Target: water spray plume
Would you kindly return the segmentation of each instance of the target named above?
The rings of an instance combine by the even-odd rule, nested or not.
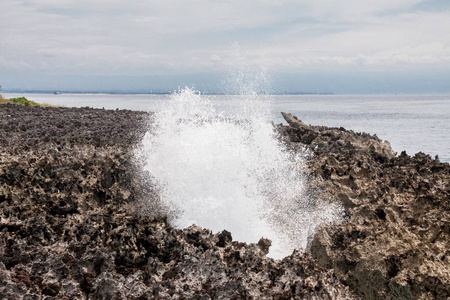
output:
[[[336,214],[336,207],[329,205],[319,207],[308,197],[305,184],[306,180],[303,170],[304,158],[301,152],[290,152],[281,141],[269,117],[271,105],[267,97],[259,97],[257,93],[239,95],[236,102],[237,108],[231,111],[221,111],[213,105],[213,98],[198,93],[188,87],[173,94],[168,102],[157,111],[151,127],[143,139],[145,162],[145,169],[152,175],[160,189],[163,201],[173,216],[173,225],[184,228],[194,224],[211,229],[214,233],[226,229],[232,233],[234,239],[245,242],[257,242],[262,237],[272,240],[269,256],[276,258],[281,258],[292,253],[293,249],[304,248],[309,237],[320,223],[334,221]]]

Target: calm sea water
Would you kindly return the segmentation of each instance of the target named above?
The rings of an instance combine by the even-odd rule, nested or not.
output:
[[[273,120],[277,123],[283,122],[280,111],[292,113],[307,124],[341,127],[359,132],[365,132],[376,135],[383,140],[388,140],[395,151],[399,152],[404,150],[410,155],[420,151],[427,153],[433,156],[438,155],[442,161],[450,162],[450,95],[298,95],[270,96],[273,102]],[[155,111],[168,100],[169,95],[147,95],[75,94],[3,94],[7,97],[15,97],[24,96],[31,100],[58,105],[78,107],[88,107],[111,109],[122,109]],[[213,96],[213,103],[223,110],[233,109],[236,103],[232,96]]]

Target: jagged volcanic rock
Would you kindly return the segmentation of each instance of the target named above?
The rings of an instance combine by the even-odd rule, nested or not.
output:
[[[345,219],[339,224],[321,227],[311,242],[308,255],[297,252],[281,261],[265,258],[270,242],[265,240],[249,245],[233,241],[230,232],[213,233],[195,226],[182,230],[172,227],[166,218],[156,190],[147,175],[143,173],[134,154],[152,116],[143,112],[102,110],[85,108],[48,108],[2,105],[0,109],[0,299],[130,299],[207,298],[326,299],[446,299],[450,296],[449,232],[450,166],[421,153],[411,157],[403,153],[397,156],[388,144],[373,136],[343,129],[306,125],[291,115],[283,114],[290,126],[278,126],[292,149],[307,147],[313,154],[307,162],[312,186],[319,196],[341,202],[345,209]]]
[[[315,236],[309,249],[313,257],[317,258],[321,266],[334,269],[341,280],[364,299],[449,299],[450,292],[450,165],[422,153],[410,157],[403,152],[397,157],[388,143],[364,133],[356,133],[340,128],[330,128],[319,126],[308,126],[290,114],[282,114],[290,126],[280,127],[288,141],[294,144],[303,143],[315,154],[308,164],[316,185],[330,197],[342,202],[345,208],[346,219],[341,224],[321,228]]]
[[[207,230],[195,226],[182,230],[172,227],[164,216],[157,192],[146,175],[142,173],[134,154],[136,147],[146,130],[146,123],[152,116],[142,112],[101,110],[85,108],[49,108],[3,105],[0,109],[0,299],[210,299],[291,299],[355,299],[354,295],[329,268],[319,266],[308,254],[295,253],[279,262],[266,257],[270,241],[262,239],[259,243],[248,245],[234,241],[228,231],[214,234]],[[326,244],[322,251],[327,251]]]

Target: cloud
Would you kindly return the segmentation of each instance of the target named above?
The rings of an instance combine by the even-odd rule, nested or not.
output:
[[[311,13],[317,17],[325,17],[343,21],[353,21],[358,20],[362,21],[367,20],[367,17],[372,17],[378,14],[388,12],[394,10],[400,10],[408,8],[423,2],[423,0],[382,0],[372,1],[350,0],[324,0],[320,1],[310,1]]]
[[[450,11],[443,9],[438,11],[417,9],[425,0],[385,0],[373,1],[343,0],[265,1],[235,0],[209,1],[205,0],[135,1],[127,3],[117,0],[108,1],[104,0],[55,0],[27,1],[5,0],[2,4],[2,26],[0,30],[0,68],[4,70],[29,71],[57,74],[109,74],[132,75],[171,74],[191,72],[222,72],[236,60],[234,50],[229,46],[236,40],[252,55],[247,55],[248,62],[269,67],[282,72],[332,69],[341,70],[385,70],[430,67],[450,68],[450,37],[447,32],[450,27]]]

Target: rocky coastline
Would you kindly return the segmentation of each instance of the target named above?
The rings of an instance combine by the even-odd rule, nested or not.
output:
[[[319,228],[306,253],[296,252],[280,261],[266,258],[271,242],[262,238],[258,243],[248,245],[233,240],[229,232],[214,233],[194,225],[182,231],[171,226],[160,205],[157,190],[143,171],[135,154],[152,117],[150,113],[124,110],[108,110],[85,108],[30,107],[5,104],[0,107],[0,299],[447,299],[450,295],[450,165],[421,153],[411,156],[394,153],[388,143],[370,135],[337,128],[306,125],[292,115],[283,114],[288,124],[277,126],[286,142],[293,147],[307,148],[312,154],[307,163],[312,187],[322,197],[342,203],[346,217],[341,223]]]

